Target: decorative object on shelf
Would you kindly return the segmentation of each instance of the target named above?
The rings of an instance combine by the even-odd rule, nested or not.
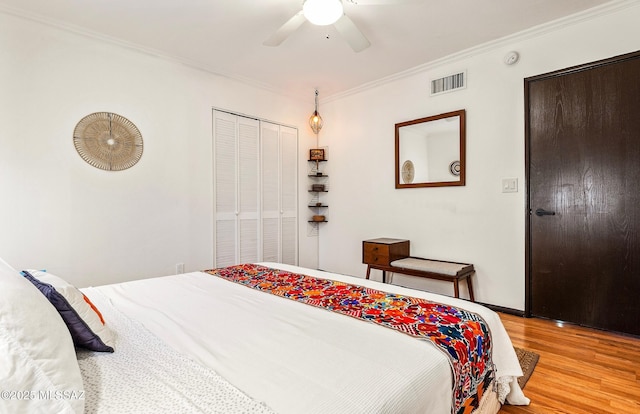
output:
[[[313,161],[324,161],[325,159],[325,153],[324,149],[310,149],[310,160]]]
[[[325,221],[325,218],[327,218],[323,215],[313,215],[312,218],[313,221],[316,222],[320,222]]]
[[[457,160],[450,163],[452,164],[449,165],[449,169],[452,175],[457,176],[459,176],[461,170],[460,161]]]
[[[315,93],[315,109],[312,115],[309,120],[309,124],[313,132],[317,135],[321,129],[323,125],[323,120],[318,111],[318,91],[316,88]]]
[[[317,192],[321,192],[325,191],[325,187],[324,184],[312,184],[312,191]]]
[[[404,184],[408,184],[412,183],[415,175],[415,168],[413,163],[411,160],[407,160],[403,163],[402,168],[402,177]]]
[[[130,168],[140,160],[143,152],[143,141],[141,133],[135,125],[125,117],[109,112],[97,112],[86,116],[79,121],[74,130],[73,135],[74,146],[81,158],[89,164],[97,168],[109,171],[118,171]]]

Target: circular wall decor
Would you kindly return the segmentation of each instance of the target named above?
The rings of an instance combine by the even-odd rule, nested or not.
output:
[[[401,171],[402,179],[405,184],[409,184],[413,182],[415,174],[415,170],[413,162],[409,160],[408,160],[403,163]]]
[[[449,168],[451,174],[455,176],[459,176],[461,170],[460,161],[455,161],[451,162]]]
[[[137,163],[142,156],[143,148],[143,141],[141,133],[135,125],[126,118],[114,113],[106,112],[97,112],[86,116],[79,121],[74,130],[73,139],[75,148],[84,161],[97,168],[109,171],[118,171],[128,169]]]

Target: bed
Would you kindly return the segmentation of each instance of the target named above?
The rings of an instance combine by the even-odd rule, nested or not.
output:
[[[529,404],[516,381],[522,373],[514,350],[498,315],[485,307],[466,301],[343,275],[275,263],[250,264],[250,269],[268,269],[276,274],[304,275],[331,284],[364,287],[369,292],[384,292],[450,305],[481,317],[490,332],[492,367],[496,367],[491,382],[472,408],[455,406],[454,368],[445,352],[429,341],[348,314],[332,311],[312,303],[291,300],[276,291],[267,292],[225,279],[218,271],[196,272],[82,289],[81,294],[104,321],[103,337],[108,336],[114,352],[98,352],[76,347],[74,355],[81,378],[56,386],[63,389],[76,389],[83,394],[48,398],[18,399],[16,394],[0,401],[14,412],[44,412],[56,403],[56,412],[117,413],[276,413],[280,414],[321,413],[450,413],[455,412],[496,413],[504,400],[512,404]],[[57,339],[58,347],[66,347],[60,354],[68,361],[69,340]],[[0,376],[2,389],[19,386]],[[0,337],[7,336],[6,321],[0,321]],[[31,388],[44,386],[30,383]]]

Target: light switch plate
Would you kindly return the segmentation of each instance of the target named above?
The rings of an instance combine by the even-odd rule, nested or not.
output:
[[[505,193],[511,193],[518,192],[518,179],[516,178],[504,178],[502,181],[502,192]]]

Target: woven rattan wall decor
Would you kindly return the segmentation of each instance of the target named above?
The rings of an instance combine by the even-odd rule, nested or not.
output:
[[[117,114],[108,112],[97,112],[86,116],[79,121],[74,130],[73,139],[75,148],[84,161],[97,168],[109,171],[118,171],[130,168],[140,160],[143,152],[143,141],[141,133],[135,125],[126,118]]]

